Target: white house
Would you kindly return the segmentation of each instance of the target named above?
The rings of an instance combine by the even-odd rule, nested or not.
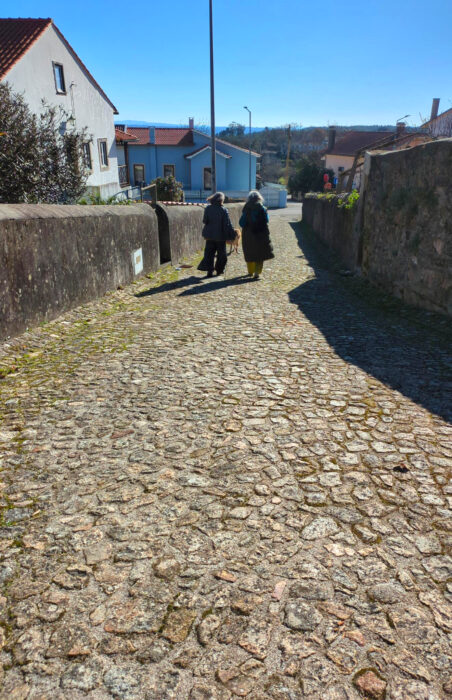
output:
[[[439,108],[440,98],[434,98],[433,100],[430,120],[423,124],[422,128],[433,138],[448,138],[452,137],[452,108],[447,109],[444,113],[438,114]]]
[[[86,127],[91,139],[85,144],[85,160],[90,171],[87,186],[105,198],[120,191],[113,115],[118,113],[115,107],[51,19],[21,19],[0,19],[0,81],[7,82],[15,92],[22,93],[31,110],[35,113],[40,113],[43,99],[49,104],[61,106],[70,116],[65,128],[70,128],[73,123],[78,130]]]

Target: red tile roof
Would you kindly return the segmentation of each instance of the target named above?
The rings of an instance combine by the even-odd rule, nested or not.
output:
[[[336,141],[334,148],[330,151],[325,151],[329,155],[355,156],[357,152],[367,147],[375,147],[380,142],[387,142],[388,138],[395,136],[395,132],[381,131],[377,132],[361,131],[350,131]]]
[[[123,130],[116,127],[115,128],[115,134],[116,142],[126,142],[137,141],[137,137]]]
[[[134,141],[134,145],[145,145],[150,144],[149,127],[133,127],[127,126],[127,130],[129,134],[133,135],[136,139],[136,141]]]
[[[35,19],[31,18],[24,19],[0,19],[0,79],[3,79],[6,74],[15,64],[28,50],[40,36],[52,23],[51,18],[43,19],[39,18]]]
[[[118,111],[62,34],[50,18],[45,19],[37,18],[7,18],[5,19],[0,19],[0,80],[4,78],[7,73],[25,54],[47,28],[52,25],[62,41],[75,60],[86,74],[88,78],[99,91],[112,108],[114,113],[118,115]]]
[[[192,130],[181,128],[155,128],[155,145],[186,146],[194,145]],[[128,127],[127,128],[128,133],[137,137],[137,141],[133,145],[147,145],[151,143],[150,136],[150,127]]]
[[[190,145],[194,145],[193,137],[193,133],[190,129],[182,128],[155,128],[155,141],[156,145],[186,146]]]

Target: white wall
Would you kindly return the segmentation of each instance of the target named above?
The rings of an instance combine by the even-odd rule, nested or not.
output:
[[[88,128],[88,133],[92,136],[91,151],[93,170],[86,184],[91,187],[99,187],[103,197],[114,194],[120,190],[112,108],[92,82],[68,49],[54,28],[50,26],[21,59],[5,76],[4,81],[9,83],[15,92],[24,93],[24,97],[33,112],[37,113],[41,110],[42,100],[54,105],[60,105],[71,115],[72,109],[70,84],[74,83],[73,89],[74,113],[77,129]],[[66,90],[65,96],[56,92],[52,61],[63,65]],[[98,143],[99,138],[107,139],[109,166],[107,170],[100,170]]]

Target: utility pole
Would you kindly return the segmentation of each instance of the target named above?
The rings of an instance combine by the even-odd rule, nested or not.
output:
[[[286,162],[285,175],[286,187],[288,186],[289,172],[290,157],[291,141],[291,126],[289,123],[288,128],[288,138],[287,155]]]
[[[249,115],[249,190],[250,192],[252,188],[251,185],[251,135],[251,110],[246,106],[244,106],[244,109],[248,111]]]
[[[216,193],[216,143],[215,120],[215,108],[214,85],[214,64],[213,41],[213,15],[212,0],[209,0],[210,39],[210,81],[211,103],[211,154],[212,158],[211,163],[211,181],[212,193]]]

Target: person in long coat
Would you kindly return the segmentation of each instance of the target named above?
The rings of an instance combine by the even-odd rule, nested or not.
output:
[[[270,238],[270,233],[268,224],[269,220],[267,211],[263,204],[263,199],[258,191],[250,191],[239,222],[242,229],[242,247],[249,275],[254,277],[254,279],[259,279],[263,269],[263,265],[264,261],[274,258],[274,254],[272,244]]]
[[[226,242],[231,241],[235,238],[235,232],[231,223],[228,211],[223,205],[225,196],[222,192],[217,192],[208,198],[209,204],[204,211],[202,235],[206,241],[203,259],[198,266],[198,270],[207,271],[207,277],[212,277],[215,268],[218,276],[223,274],[227,261]]]

